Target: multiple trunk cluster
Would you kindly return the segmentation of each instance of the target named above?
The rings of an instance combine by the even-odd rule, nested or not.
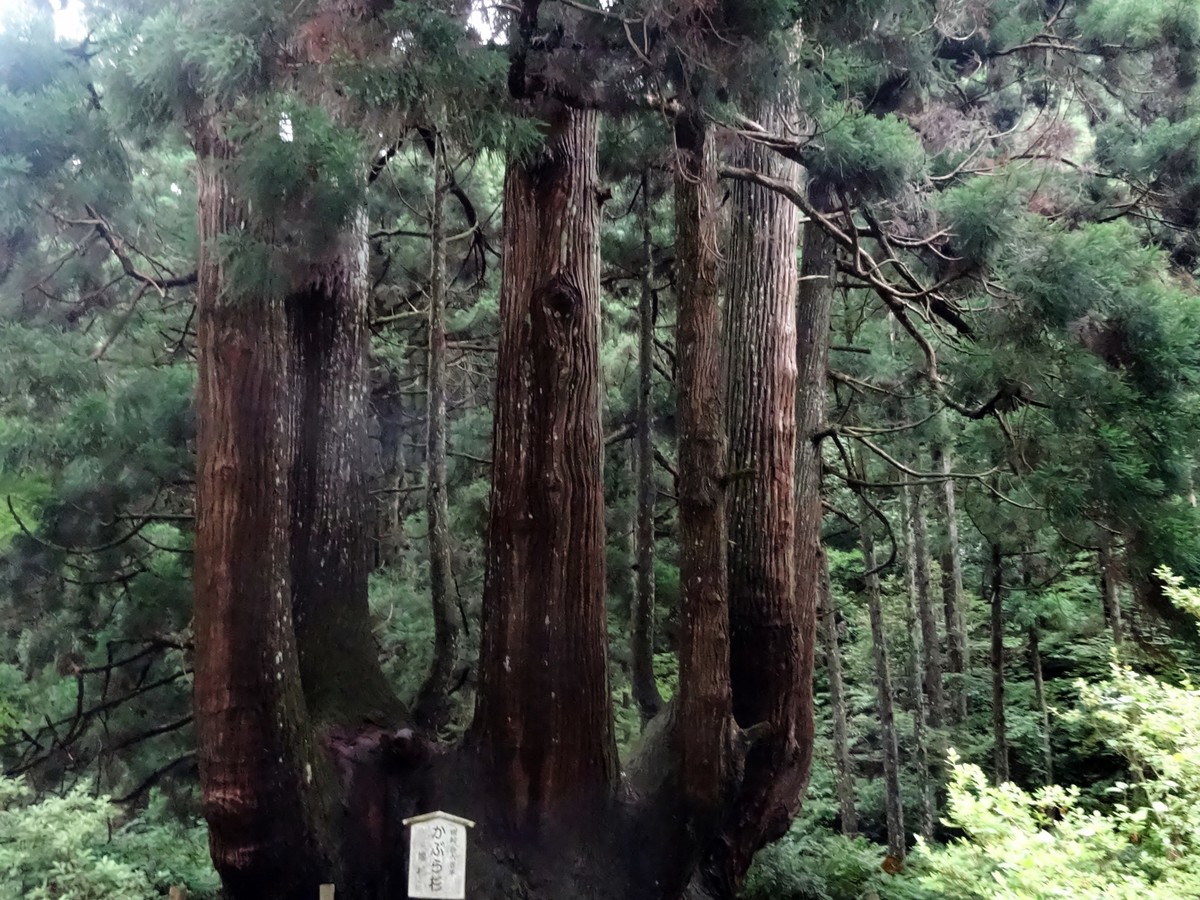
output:
[[[484,896],[730,897],[758,849],[789,827],[806,784],[813,743],[811,680],[818,603],[826,571],[820,543],[820,456],[833,267],[833,246],[815,227],[803,239],[803,277],[797,268],[800,216],[790,201],[759,184],[736,184],[728,230],[720,209],[714,136],[701,113],[681,110],[676,119],[675,195],[681,581],[678,695],[656,715],[648,637],[640,650],[641,703],[651,721],[626,774],[618,772],[608,674],[599,360],[601,187],[597,168],[598,113],[554,102],[544,106],[542,147],[510,163],[506,180],[492,495],[476,717],[460,746],[438,746],[429,735],[439,721],[459,642],[444,542],[446,525],[444,408],[431,401],[428,439],[431,560],[439,658],[411,714],[394,698],[378,665],[367,611],[366,360],[368,336],[365,237],[357,218],[294,275],[288,293],[245,298],[232,291],[220,244],[246,222],[225,165],[237,152],[214,114],[193,128],[200,173],[198,540],[196,550],[196,710],[204,802],[214,858],[233,899],[314,897],[317,883],[335,882],[342,897],[399,896],[403,815],[444,804],[480,820],[471,879]],[[445,252],[441,153],[436,147],[429,374],[432,389],[444,375]],[[744,144],[737,160],[801,189],[799,168],[759,145]],[[653,450],[643,421],[639,456],[644,469]],[[648,350],[643,347],[642,403],[648,413]],[[641,586],[640,617],[652,616],[648,586]],[[783,123],[787,110],[766,108],[761,120]],[[648,282],[641,317],[653,317]],[[813,203],[829,201],[814,185]]]

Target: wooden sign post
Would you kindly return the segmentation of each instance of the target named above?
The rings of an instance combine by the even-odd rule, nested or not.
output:
[[[405,819],[403,823],[411,828],[410,837],[408,896],[417,900],[465,900],[465,877],[467,842],[467,828],[473,828],[476,823],[464,818],[438,811]]]

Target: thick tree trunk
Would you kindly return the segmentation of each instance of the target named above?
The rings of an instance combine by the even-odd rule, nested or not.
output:
[[[800,234],[798,209],[782,196],[752,183],[737,181],[731,184],[729,262],[726,305],[728,370],[729,496],[728,504],[731,671],[734,715],[743,729],[762,722],[781,723],[790,731],[795,714],[794,671],[776,672],[763,664],[765,659],[796,660],[799,629],[795,614],[795,580],[796,336],[796,297],[798,274],[795,252]],[[738,166],[767,166],[773,175],[797,183],[799,167],[768,150],[747,142],[738,148]]]
[[[311,716],[317,724],[377,722],[395,724],[405,716],[378,663],[378,651],[370,626],[367,591],[372,559],[370,536],[372,512],[367,475],[367,285],[365,229],[359,220],[323,258],[314,259],[301,287],[286,300],[295,382],[293,417],[298,431],[290,483],[292,607],[301,674]]]
[[[309,898],[321,881],[337,881],[351,891],[383,888],[389,864],[388,798],[359,779],[362,742],[377,745],[405,716],[380,669],[366,605],[372,514],[367,485],[367,251],[364,215],[352,215],[346,229],[305,247],[303,262],[293,262],[288,293],[248,297],[223,264],[230,241],[261,235],[265,226],[235,200],[230,180],[237,147],[222,134],[220,109],[190,122],[199,171],[198,418],[195,704],[203,799],[213,857],[230,900]],[[329,1],[318,13],[345,39],[373,11],[356,2]],[[324,83],[320,75],[305,81],[305,91],[324,103]],[[303,57],[309,48],[300,29],[290,51]]]
[[[919,564],[913,525],[912,498],[909,490],[904,489],[901,496],[907,590],[905,594],[905,626],[909,636],[909,656],[906,672],[913,718],[913,741],[919,776],[919,786],[921,801],[920,832],[927,839],[932,837],[935,821],[934,785],[930,763],[927,703],[922,681],[922,635],[917,601]]]
[[[906,839],[900,771],[898,736],[895,721],[894,701],[883,611],[881,590],[873,539],[870,528],[870,512],[865,503],[859,508],[864,521],[861,530],[863,558],[871,633],[871,645],[880,721],[885,789],[885,807],[887,826],[889,856],[899,861],[904,859],[906,852]]]
[[[994,758],[995,777],[998,784],[1007,782],[1010,776],[1006,726],[1005,701],[1003,586],[1002,554],[998,544],[991,544],[990,570],[991,644],[990,659],[992,683]]]
[[[292,418],[296,432],[289,487],[292,616],[302,687],[315,737],[325,750],[323,766],[304,770],[306,780],[315,777],[336,815],[326,846],[340,861],[339,889],[352,896],[386,896],[402,862],[393,849],[404,836],[400,820],[408,809],[387,780],[397,771],[409,733],[402,729],[409,717],[381,669],[368,606],[368,577],[372,562],[370,535],[372,508],[367,479],[367,281],[365,220],[361,216],[323,252],[314,251],[299,286],[285,301],[291,342]]]
[[[716,882],[724,896],[736,893],[757,849],[785,834],[799,807],[808,778],[814,741],[812,681],[819,600],[823,574],[820,436],[825,426],[825,384],[835,247],[818,228],[807,230],[804,242],[804,273],[798,293],[797,328],[795,596],[790,604],[773,592],[760,595],[758,610],[739,612],[739,629],[752,626],[758,641],[738,637],[734,689],[740,725],[755,732],[746,756],[740,790],[726,818],[716,853],[709,854],[708,874],[719,873]],[[758,266],[786,272],[790,220],[773,196],[750,193],[754,216],[775,224],[759,233],[773,236],[775,249],[759,259]],[[779,444],[755,467],[762,472],[730,472],[731,483],[746,477],[766,478]],[[757,423],[764,440],[783,441],[790,429],[765,421]],[[778,397],[780,379],[788,376],[766,369],[752,376],[773,386],[764,389]],[[766,168],[782,165],[762,148],[746,148]],[[830,198],[815,188],[815,201],[827,208]],[[786,412],[775,406],[772,414],[786,422]],[[765,277],[778,290],[780,274]],[[781,483],[769,482],[777,492],[785,489]],[[739,542],[754,537],[739,533]]]
[[[726,487],[727,455],[719,289],[721,268],[718,235],[718,197],[714,149],[711,135],[701,117],[684,114],[676,121],[676,142],[680,152],[676,168],[677,348],[680,579],[682,588],[678,715],[675,737],[686,817],[694,821],[700,835],[706,834],[721,811],[729,784],[732,730],[727,593]]]
[[[848,720],[839,635],[838,615],[829,576],[827,571],[823,579],[823,633],[825,648],[827,677],[829,681],[830,703],[833,725],[833,737],[840,824],[842,833],[850,838],[858,834],[854,777],[848,731]]]
[[[434,659],[414,708],[414,720],[434,732],[446,724],[450,715],[450,691],[458,665],[461,630],[458,609],[452,593],[454,589],[451,555],[447,488],[446,399],[446,317],[447,288],[445,210],[446,178],[445,145],[440,135],[435,138],[434,171],[434,188],[431,211],[431,256],[428,333],[426,462],[427,466],[426,508],[428,520],[431,603],[435,629]]]
[[[492,779],[499,810],[516,826],[591,828],[610,799],[617,767],[607,673],[603,489],[598,376],[600,199],[596,157],[598,114],[558,109],[549,121],[542,149],[531,157],[510,162],[505,185],[505,231],[491,513],[484,599],[479,701],[472,736]]]
[[[655,271],[651,225],[650,177],[643,175],[641,187],[642,197],[643,266],[639,311],[639,374],[636,449],[637,465],[636,580],[631,620],[632,687],[643,725],[659,713],[663,705],[654,670],[655,602],[655,512],[657,497],[653,436],[653,390],[655,316],[653,286]]]
[[[1030,666],[1033,677],[1035,698],[1041,725],[1041,737],[1045,775],[1045,784],[1050,785],[1054,784],[1054,760],[1049,710],[1045,690],[1039,628],[1034,624],[1028,630],[1028,647]]]
[[[771,190],[741,180],[731,184],[727,334],[729,428],[729,517],[730,651],[734,717],[741,728],[768,727],[768,736],[757,742],[748,755],[738,807],[740,834],[731,840],[748,854],[784,831],[797,809],[807,772],[804,713],[811,669],[805,670],[800,603],[816,603],[822,576],[815,565],[798,595],[796,575],[796,497],[797,359],[796,307],[799,276],[795,251],[800,239],[800,215],[794,204]],[[736,148],[736,164],[799,185],[800,167],[759,144],[744,142]],[[768,106],[757,115],[780,128],[784,115]],[[816,386],[821,395],[815,414],[818,423],[824,413],[822,384]],[[825,258],[813,259],[813,274],[824,274]],[[806,553],[814,548],[811,527],[804,532]]]
[[[294,364],[284,298],[265,296],[243,301],[228,292],[219,244],[237,229],[243,216],[226,178],[231,149],[222,136],[207,129],[195,137],[199,172],[198,391],[197,530],[195,553],[195,714],[202,797],[214,862],[231,897],[297,898],[333,871],[333,861],[325,850],[328,815],[313,775],[321,772],[301,683],[301,662],[293,630],[290,495],[296,422],[289,375]]]
[[[956,489],[954,481],[949,477],[953,470],[951,455],[936,444],[932,453],[933,468],[947,476],[940,489],[935,491],[938,513],[944,525],[944,541],[941,547],[940,562],[942,573],[942,587],[943,609],[947,639],[948,668],[955,676],[949,698],[949,712],[953,722],[960,723],[966,720],[967,712],[967,699],[966,676],[969,669],[969,650],[963,604],[963,578],[956,506]]]

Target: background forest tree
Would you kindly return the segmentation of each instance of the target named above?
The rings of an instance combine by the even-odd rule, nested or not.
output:
[[[101,0],[71,5],[87,36],[57,34],[54,4],[21,4],[0,29],[0,470],[0,824],[0,888],[21,897],[159,896],[177,882],[204,896],[302,898],[330,880],[348,897],[398,897],[404,886],[404,816],[440,806],[474,817],[470,889],[485,897],[707,897],[1188,896],[1197,891],[1194,732],[1200,535],[1194,484],[1199,339],[1196,75],[1200,6],[1127,0],[858,3],[538,0],[491,7],[450,0],[150,3]]]

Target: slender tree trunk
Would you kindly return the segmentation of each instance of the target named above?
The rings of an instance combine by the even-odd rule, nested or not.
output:
[[[921,802],[920,833],[928,839],[932,837],[935,822],[934,803],[934,787],[930,764],[928,722],[925,694],[922,683],[922,636],[916,598],[918,591],[918,557],[913,527],[912,500],[910,492],[906,489],[901,494],[904,546],[908,589],[905,595],[905,625],[909,635],[909,659],[906,672],[912,708],[914,749],[918,767]]]
[[[965,680],[969,669],[969,651],[963,605],[963,580],[956,505],[956,489],[954,481],[949,477],[953,470],[951,455],[935,444],[932,459],[935,471],[941,471],[947,478],[935,494],[939,516],[944,524],[945,532],[941,555],[943,609],[947,641],[949,671],[955,675],[949,699],[949,710],[953,721],[959,723],[965,721],[967,714],[967,692]]]
[[[1041,724],[1041,735],[1046,785],[1054,785],[1054,762],[1050,716],[1045,691],[1039,629],[1035,624],[1028,629],[1028,648],[1031,671],[1033,676],[1035,697]]]
[[[923,688],[926,699],[926,717],[930,728],[939,728],[942,723],[945,703],[939,634],[937,628],[937,619],[932,600],[930,585],[930,559],[926,517],[923,504],[925,494],[921,485],[911,488],[910,510],[914,560],[916,565],[915,578],[916,596],[921,632],[923,671]]]
[[[375,382],[372,394],[372,404],[378,429],[380,486],[382,493],[378,494],[375,562],[377,568],[396,568],[405,555],[404,513],[406,496],[405,481],[406,468],[403,442],[405,431],[405,413],[404,398],[399,381],[392,372],[386,371]]]
[[[883,750],[883,764],[885,788],[885,805],[889,856],[898,861],[903,860],[906,854],[906,840],[900,772],[898,737],[895,721],[894,700],[879,578],[873,539],[870,528],[870,513],[864,502],[860,508],[863,521],[861,535],[872,644],[872,657],[875,675]]]
[[[994,765],[997,783],[1007,782],[1010,778],[1006,726],[1005,703],[1003,587],[1003,572],[1001,551],[998,544],[992,544],[990,564],[991,646],[991,656],[994,756]]]
[[[795,250],[800,240],[800,215],[794,204],[773,191],[738,180],[731,184],[727,323],[728,395],[730,448],[729,509],[730,660],[734,718],[742,728],[770,726],[770,734],[750,749],[738,802],[744,834],[734,841],[752,853],[760,843],[785,830],[797,806],[807,771],[801,746],[803,702],[796,687],[812,676],[802,668],[800,602],[814,602],[824,576],[803,585],[805,593],[797,594],[796,568],[797,291],[799,283]],[[799,167],[760,145],[745,141],[736,148],[737,164],[799,185]],[[757,115],[776,124],[784,118],[778,109],[766,106]]]
[[[1106,535],[1102,540],[1099,556],[1099,563],[1101,574],[1101,591],[1105,615],[1111,629],[1114,645],[1119,649],[1124,641],[1124,631],[1119,596],[1119,578],[1118,567],[1111,548],[1111,538]]]
[[[848,731],[848,717],[839,638],[838,616],[829,576],[827,571],[823,581],[823,632],[833,725],[834,752],[837,774],[837,789],[841,830],[844,835],[852,837],[858,834],[858,825],[855,801],[855,787]]]
[[[427,466],[426,509],[428,519],[431,602],[435,628],[435,644],[432,665],[414,706],[414,718],[417,723],[435,731],[447,723],[450,713],[449,694],[458,662],[461,631],[457,605],[452,594],[454,588],[450,544],[447,486],[446,403],[446,338],[445,323],[447,292],[445,209],[446,177],[445,145],[440,135],[435,138],[434,173],[431,224],[431,256],[428,333],[426,462]]]
[[[596,112],[559,109],[552,115],[541,152],[509,165],[505,189],[505,235],[490,531],[484,599],[479,701],[473,727],[474,739],[491,774],[500,810],[516,826],[563,825],[589,829],[610,800],[616,761],[607,673],[603,494],[598,372],[600,199],[596,157],[598,118]]]
[[[198,389],[197,530],[195,553],[195,715],[202,798],[214,863],[231,897],[296,898],[334,868],[326,849],[327,813],[310,773],[320,771],[301,682],[301,664],[292,627],[290,469],[296,427],[289,375],[293,364],[284,298],[267,296],[240,303],[227,289],[219,245],[244,217],[225,176],[232,147],[207,126],[195,138],[199,172]]]
[[[720,266],[715,155],[712,138],[701,117],[684,114],[676,122],[676,141],[679,151],[676,178],[676,244],[678,296],[677,341],[680,568],[682,595],[677,745],[685,806],[699,824],[701,835],[712,825],[724,800],[730,771],[731,711],[729,660],[725,475],[728,469],[724,414],[721,320],[719,305]]]
[[[649,176],[644,174],[642,180],[643,271],[639,304],[639,378],[637,416],[637,511],[636,534],[636,580],[631,621],[632,687],[643,725],[659,713],[663,704],[654,671],[655,602],[655,512],[657,497],[653,437],[653,390],[655,314],[653,290],[654,266]]]

